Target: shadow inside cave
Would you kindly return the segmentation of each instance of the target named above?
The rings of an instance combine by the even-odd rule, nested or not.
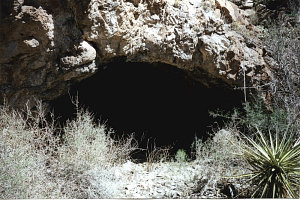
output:
[[[137,63],[115,62],[102,67],[95,75],[72,86],[69,93],[51,102],[51,106],[56,116],[60,116],[60,121],[64,122],[68,119],[74,117],[75,107],[71,102],[70,97],[74,97],[78,94],[79,103],[93,113],[96,119],[106,123],[108,127],[114,128],[115,136],[127,135],[134,133],[140,147],[145,149],[149,144],[152,145],[154,140],[157,147],[166,146],[173,146],[171,153],[175,153],[179,148],[189,151],[191,145],[194,140],[195,136],[205,139],[209,136],[208,133],[217,123],[222,127],[222,121],[211,117],[208,112],[218,109],[229,111],[241,105],[241,96],[239,92],[219,87],[208,88],[202,84],[193,80],[182,70],[170,65],[159,63]]]

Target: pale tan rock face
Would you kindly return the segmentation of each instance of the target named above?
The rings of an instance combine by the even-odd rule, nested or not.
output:
[[[233,86],[240,86],[244,84],[244,75],[248,86],[257,85],[267,80],[271,76],[264,58],[263,52],[255,38],[251,41],[238,31],[232,28],[234,23],[243,26],[251,27],[240,9],[234,4],[226,0],[134,0],[130,1],[118,0],[70,0],[66,1],[52,0],[36,0],[28,1],[27,5],[21,0],[9,0],[1,3],[0,40],[0,98],[6,97],[11,105],[22,106],[27,100],[31,100],[35,97],[44,100],[51,100],[64,93],[73,82],[81,80],[90,76],[103,64],[110,62],[119,57],[124,57],[130,62],[159,62],[169,64],[187,71],[191,77],[208,85],[213,85],[216,80],[220,80],[225,84]],[[205,79],[201,73],[206,73]]]

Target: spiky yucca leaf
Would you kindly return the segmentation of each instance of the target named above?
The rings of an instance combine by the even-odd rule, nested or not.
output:
[[[299,190],[300,186],[300,143],[298,140],[294,145],[292,136],[288,137],[286,132],[281,138],[277,132],[274,139],[269,131],[269,142],[264,136],[261,131],[257,130],[258,134],[257,139],[246,137],[247,145],[245,145],[243,154],[242,155],[245,160],[251,167],[251,174],[242,175],[250,178],[248,179],[257,186],[254,191],[252,197],[260,195],[262,197],[282,198],[287,197],[298,198],[297,189]]]

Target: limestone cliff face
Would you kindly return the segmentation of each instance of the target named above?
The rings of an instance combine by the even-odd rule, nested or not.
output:
[[[51,100],[66,92],[69,86],[75,81],[79,81],[92,75],[103,65],[121,57],[129,62],[162,62],[186,70],[193,78],[211,86],[217,81],[233,86],[242,86],[246,80],[247,86],[255,86],[268,80],[271,75],[268,68],[263,50],[256,36],[259,35],[259,30],[248,22],[246,18],[247,13],[234,4],[226,0],[83,0],[7,0],[0,3],[0,102],[5,96],[11,105],[22,106],[26,101],[38,98],[46,101]]]

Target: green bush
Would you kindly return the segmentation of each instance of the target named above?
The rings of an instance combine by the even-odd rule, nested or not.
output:
[[[176,153],[175,158],[177,162],[186,162],[187,160],[187,156],[186,152],[182,149],[179,149]]]
[[[214,117],[220,117],[226,119],[228,122],[228,127],[235,127],[241,132],[249,136],[254,136],[256,133],[256,128],[258,128],[264,132],[268,132],[270,130],[274,132],[277,130],[281,130],[284,132],[288,127],[288,113],[285,109],[274,106],[274,108],[270,108],[266,103],[266,101],[261,97],[263,96],[258,94],[251,96],[250,101],[243,103],[243,107],[239,109],[235,108],[232,114],[230,113],[225,113],[219,110],[209,113]]]
[[[246,137],[247,144],[244,147],[242,156],[251,167],[251,173],[243,176],[250,177],[248,178],[256,187],[251,197],[258,197],[256,196],[271,198],[284,198],[288,197],[293,198],[299,198],[298,194],[300,185],[300,143],[299,139],[296,141],[286,133],[281,138],[276,131],[275,139],[269,131],[269,139],[266,138],[258,128],[258,136],[255,140],[248,137]]]
[[[257,96],[252,96],[252,102],[247,102],[243,104],[243,111],[236,111],[236,113],[234,121],[239,127],[242,132],[250,136],[256,134],[256,128],[258,128],[264,132],[268,132],[269,130],[273,132],[277,130],[281,130],[284,132],[288,127],[288,123],[287,119],[289,114],[283,109],[276,107],[272,109],[268,108],[266,102],[261,97]]]

